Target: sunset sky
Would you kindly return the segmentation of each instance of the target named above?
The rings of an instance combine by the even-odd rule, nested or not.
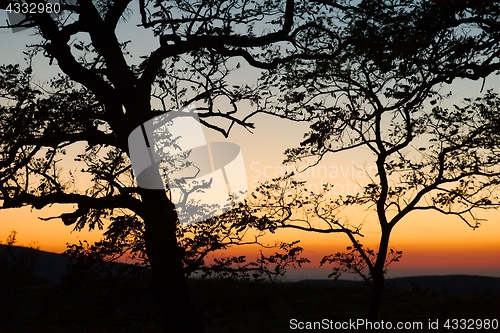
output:
[[[414,212],[396,226],[392,234],[391,246],[404,252],[402,260],[390,266],[388,276],[443,274],[466,274],[496,276],[500,278],[500,211],[482,211],[479,216],[486,219],[478,230],[473,230],[457,218],[445,217],[433,212]],[[253,119],[257,128],[251,133],[236,127],[226,141],[237,143],[242,150],[250,190],[261,181],[282,175],[284,171],[293,171],[293,166],[282,166],[284,149],[297,146],[309,126],[304,123],[296,123],[260,114]],[[100,238],[100,230],[92,231],[72,232],[72,227],[66,227],[60,220],[40,221],[38,217],[56,216],[72,207],[56,206],[39,211],[27,207],[10,210],[0,210],[0,240],[4,241],[12,229],[18,231],[18,245],[27,245],[36,242],[42,250],[61,253],[67,242],[72,243],[82,240],[95,241]],[[321,183],[328,182],[336,185],[336,194],[353,194],[359,183],[368,182],[365,172],[374,177],[373,158],[369,151],[358,150],[352,152],[329,156],[317,167],[297,176],[301,180],[308,180],[310,189],[320,188]],[[303,254],[313,262],[305,268],[290,273],[290,278],[326,278],[329,270],[325,268],[319,269],[319,262],[323,256],[343,250],[349,244],[347,238],[342,234],[320,235],[288,230],[265,236],[265,242],[301,240],[301,245],[305,250]],[[0,63],[22,63],[22,52],[25,44],[34,43],[37,39],[30,30],[16,33],[0,29]],[[122,23],[119,35],[122,41],[131,39],[130,49],[136,62],[139,55],[147,54],[158,45],[156,40],[136,26],[133,15],[128,23]],[[367,247],[376,247],[378,234],[377,224],[368,211],[360,211],[346,216],[353,221],[367,221],[363,230],[365,238],[362,242]],[[444,88],[454,93],[449,105],[460,102],[463,98],[479,96],[482,82],[463,81]],[[38,56],[34,65],[35,75],[42,81],[49,78],[58,71],[56,66],[49,67],[47,59]],[[251,260],[258,255],[259,248],[252,247],[227,250],[225,254],[247,254]],[[492,76],[486,80],[484,91],[490,88],[498,88],[500,80]],[[205,130],[208,141],[225,141],[220,134]],[[255,74],[249,71],[241,80],[251,79]],[[4,23],[8,16],[0,11],[0,21]]]

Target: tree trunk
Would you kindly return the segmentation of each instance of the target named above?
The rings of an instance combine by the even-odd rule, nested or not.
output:
[[[145,226],[145,239],[146,251],[151,265],[153,290],[161,318],[164,332],[181,333],[196,333],[204,331],[201,316],[195,310],[191,301],[186,278],[183,271],[182,255],[178,246],[176,234],[176,225],[177,217],[174,205],[166,196],[164,190],[143,190],[141,194],[142,200],[147,210],[144,218]]]
[[[378,273],[372,274],[373,281],[372,292],[370,299],[368,314],[368,320],[372,321],[377,321],[381,304],[382,302],[382,298],[385,286],[385,278],[382,270],[381,274]]]
[[[383,293],[385,288],[385,275],[384,277],[385,262],[387,257],[388,247],[391,232],[391,228],[389,226],[385,227],[382,227],[382,233],[379,245],[379,249],[374,267],[371,272],[373,285],[372,288],[372,292],[369,305],[368,314],[368,320],[373,322],[378,320],[380,308],[381,306]]]

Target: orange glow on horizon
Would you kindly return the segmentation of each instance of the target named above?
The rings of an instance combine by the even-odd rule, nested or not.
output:
[[[472,230],[458,219],[445,217],[435,213],[419,212],[410,215],[395,227],[392,234],[390,246],[403,251],[402,261],[393,263],[389,268],[389,274],[403,275],[424,272],[454,272],[500,276],[500,235],[499,212],[492,211],[481,214],[488,219],[476,230]],[[71,211],[71,207],[56,205],[39,211],[27,208],[0,210],[0,239],[4,242],[11,230],[15,229],[18,233],[18,245],[38,244],[42,250],[59,253],[66,249],[66,243],[76,243],[80,240],[87,240],[92,243],[100,239],[102,235],[101,230],[72,232],[73,227],[64,225],[60,219],[41,221],[37,217],[57,216],[63,212]],[[327,278],[329,267],[318,269],[320,260],[326,255],[342,251],[351,244],[345,235],[336,233],[332,234],[318,234],[288,229],[278,231],[274,234],[268,233],[260,240],[262,244],[272,246],[276,243],[302,240],[298,245],[304,248],[302,255],[313,261],[301,270],[290,274],[299,274],[303,278]],[[271,254],[279,250],[275,248],[262,248],[257,245],[234,246],[226,250],[214,252],[213,256],[237,256],[244,255],[251,261],[257,259],[261,251],[266,254]],[[368,221],[362,231],[365,237],[359,239],[365,247],[376,249],[378,244],[379,228],[375,221]],[[359,218],[365,218],[366,211]],[[206,258],[211,259],[212,254]]]

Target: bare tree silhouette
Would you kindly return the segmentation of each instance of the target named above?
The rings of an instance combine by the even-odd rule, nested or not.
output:
[[[500,127],[498,111],[499,99],[496,93],[489,91],[483,97],[465,101],[464,107],[443,108],[441,103],[449,96],[440,88],[458,78],[481,79],[499,69],[498,53],[500,45],[495,23],[500,9],[496,3],[487,2],[365,1],[315,1],[318,7],[309,15],[314,16],[315,27],[298,33],[297,43],[310,57],[285,64],[266,74],[261,81],[270,90],[269,104],[274,104],[274,112],[300,119],[309,113],[314,120],[300,147],[286,150],[286,163],[297,163],[299,171],[320,163],[326,155],[355,150],[373,160],[378,173],[359,193],[334,196],[328,183],[319,194],[307,191],[304,183],[296,181],[289,175],[263,184],[255,192],[249,207],[259,218],[254,224],[261,229],[289,228],[316,233],[345,234],[353,244],[346,251],[326,256],[320,264],[333,263],[338,264],[332,276],[347,271],[357,273],[373,286],[368,318],[375,320],[378,314],[384,288],[384,273],[389,263],[400,259],[402,252],[388,247],[392,229],[414,211],[431,210],[456,217],[473,229],[479,227],[481,220],[476,213],[478,209],[497,208],[499,203],[496,193],[500,174],[498,153]],[[380,237],[377,249],[364,248],[360,242],[364,220],[346,221],[340,211],[354,207],[358,210],[372,210],[380,228]],[[280,87],[273,87],[272,82],[282,82]]]
[[[137,245],[145,250],[152,272],[152,280],[165,331],[180,332],[199,332],[203,330],[202,323],[190,301],[186,277],[208,252],[234,242],[228,235],[244,229],[226,228],[218,240],[206,239],[205,247],[185,243],[186,247],[179,246],[178,218],[173,201],[164,190],[150,189],[139,186],[132,177],[127,140],[131,131],[156,116],[196,103],[200,123],[227,136],[235,124],[251,131],[250,117],[260,111],[258,93],[249,86],[231,86],[227,78],[240,64],[229,64],[229,58],[242,57],[252,66],[268,69],[288,60],[278,49],[279,44],[293,45],[294,33],[301,25],[296,19],[305,9],[291,0],[280,2],[214,1],[139,1],[137,12],[140,21],[137,29],[145,29],[158,39],[158,44],[152,52],[134,63],[128,59],[127,41],[120,41],[116,32],[119,23],[129,24],[132,1],[61,1],[61,12],[57,14],[38,11],[25,13],[22,19],[2,28],[33,29],[40,38],[26,53],[29,64],[25,70],[13,64],[0,67],[1,97],[8,103],[1,106],[1,136],[0,184],[3,210],[30,205],[38,210],[52,204],[75,204],[76,210],[55,217],[79,230],[85,227],[102,229],[107,219],[112,219],[109,240],[118,240],[121,231],[125,235],[138,220],[143,224],[143,243]],[[63,73],[42,87],[35,85],[31,59],[37,54],[43,54],[50,64],[58,67]],[[81,143],[81,154],[75,159],[84,164],[83,171],[65,169],[61,159],[75,143]],[[90,186],[82,189],[74,180],[86,173],[92,176]],[[240,116],[235,113],[249,100],[255,110]],[[257,21],[266,22],[266,29],[260,32],[254,26]],[[161,105],[155,108],[152,100]],[[223,127],[218,120],[226,121]],[[203,251],[195,255],[193,251]]]

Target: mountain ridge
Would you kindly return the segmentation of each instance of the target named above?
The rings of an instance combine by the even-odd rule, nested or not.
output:
[[[402,290],[417,290],[435,292],[443,292],[455,294],[460,294],[485,291],[500,292],[500,278],[496,277],[475,275],[466,275],[462,274],[452,275],[421,275],[404,277],[386,278],[386,288],[394,288]],[[10,249],[15,256],[30,252],[36,255],[37,263],[34,272],[35,275],[43,277],[55,283],[60,282],[61,277],[66,273],[70,257],[66,257],[61,254],[21,246],[11,245]],[[363,281],[359,281],[340,279],[336,281],[329,279],[305,279],[294,282],[289,282],[305,286],[318,287],[332,286],[333,287],[344,287],[359,286],[363,284]],[[1,250],[9,247],[4,244],[0,244]]]

